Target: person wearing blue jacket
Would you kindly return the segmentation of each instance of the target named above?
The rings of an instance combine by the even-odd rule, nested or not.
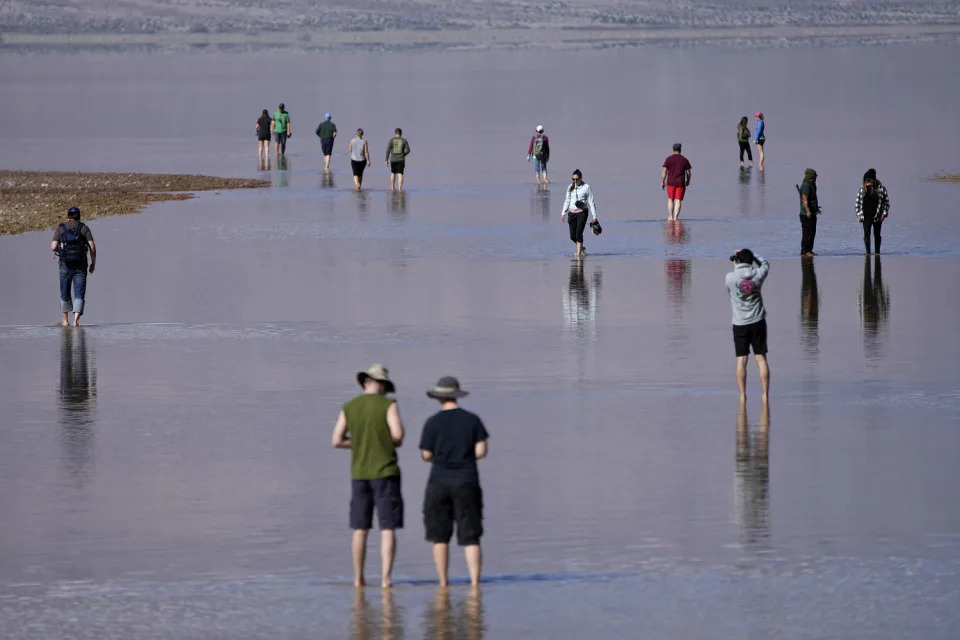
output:
[[[761,257],[755,256],[750,249],[739,249],[729,258],[734,264],[734,270],[726,275],[725,280],[726,287],[730,295],[733,314],[733,334],[737,364],[736,374],[741,401],[746,399],[747,363],[751,347],[756,358],[761,382],[764,403],[768,398],[770,373],[767,361],[767,329],[765,319],[765,310],[761,293],[761,287],[769,272],[769,263]]]
[[[755,112],[756,124],[754,135],[754,141],[757,147],[759,156],[758,169],[763,172],[764,169],[764,164],[765,156],[764,152],[765,136],[765,126],[763,112]]]

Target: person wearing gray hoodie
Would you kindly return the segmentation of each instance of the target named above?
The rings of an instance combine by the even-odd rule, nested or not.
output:
[[[767,361],[767,329],[765,319],[766,315],[761,293],[761,287],[769,272],[769,263],[761,257],[755,256],[750,249],[739,249],[729,258],[734,264],[734,270],[726,275],[725,283],[731,298],[732,309],[733,333],[737,363],[736,374],[741,400],[746,399],[746,369],[751,347],[757,360],[764,402],[767,401],[769,389],[769,367]]]

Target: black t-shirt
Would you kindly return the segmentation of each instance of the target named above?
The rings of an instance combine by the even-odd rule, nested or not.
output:
[[[460,408],[439,411],[427,420],[422,432],[419,446],[420,450],[432,451],[433,456],[431,474],[447,478],[478,479],[475,452],[475,443],[487,440],[489,436],[479,416]]]

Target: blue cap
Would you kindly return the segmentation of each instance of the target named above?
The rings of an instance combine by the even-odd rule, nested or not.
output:
[[[325,114],[325,119],[330,119],[332,118],[332,114],[328,112],[328,113]]]
[[[79,219],[81,213],[79,208],[74,206],[69,208],[67,214],[69,218],[75,219]]]

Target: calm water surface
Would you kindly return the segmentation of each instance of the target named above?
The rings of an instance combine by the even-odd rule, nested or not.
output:
[[[57,279],[46,232],[0,238],[0,408],[0,636],[13,638],[348,637],[954,638],[960,625],[960,508],[957,501],[960,407],[956,185],[923,182],[925,176],[960,166],[955,108],[960,47],[948,44],[745,51],[707,47],[498,52],[23,55],[0,53],[0,109],[14,126],[0,131],[0,167],[29,169],[180,172],[269,178],[268,190],[209,194],[91,223],[101,253],[81,331],[57,328]],[[358,391],[353,375],[375,360],[389,365],[409,434],[401,455],[407,510],[392,594],[350,588],[347,455],[328,446],[339,405]],[[423,421],[437,408],[422,393],[442,374],[458,374],[493,436],[481,472],[487,499],[486,582],[476,594],[462,584],[437,592],[418,509],[428,470],[414,449]],[[769,313],[773,400],[763,412],[753,365],[745,410],[736,399],[725,276],[731,251],[743,245],[773,261],[764,296]],[[565,180],[577,166],[595,188],[605,235],[587,240],[592,256],[578,265],[559,219]],[[894,201],[881,257],[864,257],[852,206],[860,177],[872,165]],[[252,126],[260,110],[286,102],[295,132],[286,162],[258,166]],[[677,140],[695,167],[681,225],[666,226],[658,166]],[[796,184],[807,166],[818,169],[823,210],[814,262],[799,261]],[[741,172],[736,162],[735,121],[757,110],[767,113],[768,171]],[[390,195],[381,155],[395,125],[411,140],[407,194]],[[543,122],[553,145],[551,190],[538,193],[524,157],[530,132]],[[354,194],[344,149],[356,126],[365,128],[374,160],[364,193]],[[325,177],[313,130],[326,110],[340,126],[333,173]],[[466,575],[461,555],[454,554],[453,575]]]

